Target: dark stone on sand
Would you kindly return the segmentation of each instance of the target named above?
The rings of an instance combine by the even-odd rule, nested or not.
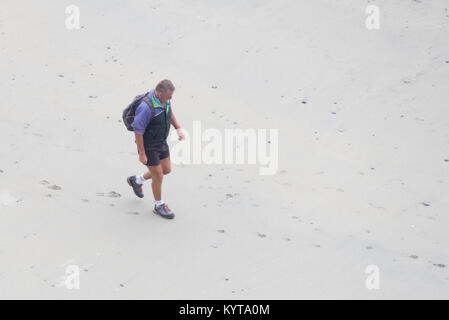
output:
[[[409,256],[410,258],[414,259],[418,259],[418,256],[417,255],[413,255],[413,254]]]
[[[444,268],[447,266],[443,264],[432,264],[437,267]]]
[[[257,235],[262,238],[266,237],[266,235],[258,232]]]
[[[54,190],[61,190],[61,187],[56,185],[52,185],[52,186],[47,187]]]
[[[430,203],[426,202],[422,202],[423,205],[426,206],[430,206]]]
[[[225,233],[225,230],[221,229],[216,231],[220,233]]]
[[[301,103],[304,104],[308,103],[307,102],[303,100]]]

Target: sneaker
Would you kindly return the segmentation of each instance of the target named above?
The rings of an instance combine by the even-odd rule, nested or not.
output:
[[[153,213],[158,214],[159,214],[163,217],[169,219],[173,219],[175,215],[174,214],[168,207],[165,203],[158,206],[155,205],[153,212]]]
[[[132,187],[134,192],[139,198],[143,198],[144,196],[142,189],[143,185],[136,182],[136,176],[131,176],[127,178],[127,180],[128,184]]]

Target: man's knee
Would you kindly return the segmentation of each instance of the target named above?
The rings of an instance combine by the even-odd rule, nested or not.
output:
[[[160,166],[151,167],[150,170],[151,175],[153,180],[162,179],[164,174],[163,175],[163,170]]]
[[[165,175],[170,173],[171,172],[171,168],[164,168],[163,171],[164,176]]]

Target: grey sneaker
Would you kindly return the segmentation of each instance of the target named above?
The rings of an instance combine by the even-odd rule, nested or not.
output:
[[[163,217],[169,219],[173,219],[175,215],[174,214],[168,207],[165,203],[158,206],[155,205],[153,212],[153,213],[158,214],[159,214]]]
[[[131,186],[134,192],[139,198],[143,198],[144,196],[142,189],[142,184],[138,184],[136,181],[136,176],[131,176],[127,178],[127,181],[130,186]]]

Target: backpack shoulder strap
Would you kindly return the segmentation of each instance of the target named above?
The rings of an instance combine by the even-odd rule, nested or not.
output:
[[[150,98],[146,97],[148,96],[146,95],[142,98],[142,102],[143,101],[147,104],[150,109],[151,113],[151,117],[152,119],[155,115],[155,112],[153,104]]]

